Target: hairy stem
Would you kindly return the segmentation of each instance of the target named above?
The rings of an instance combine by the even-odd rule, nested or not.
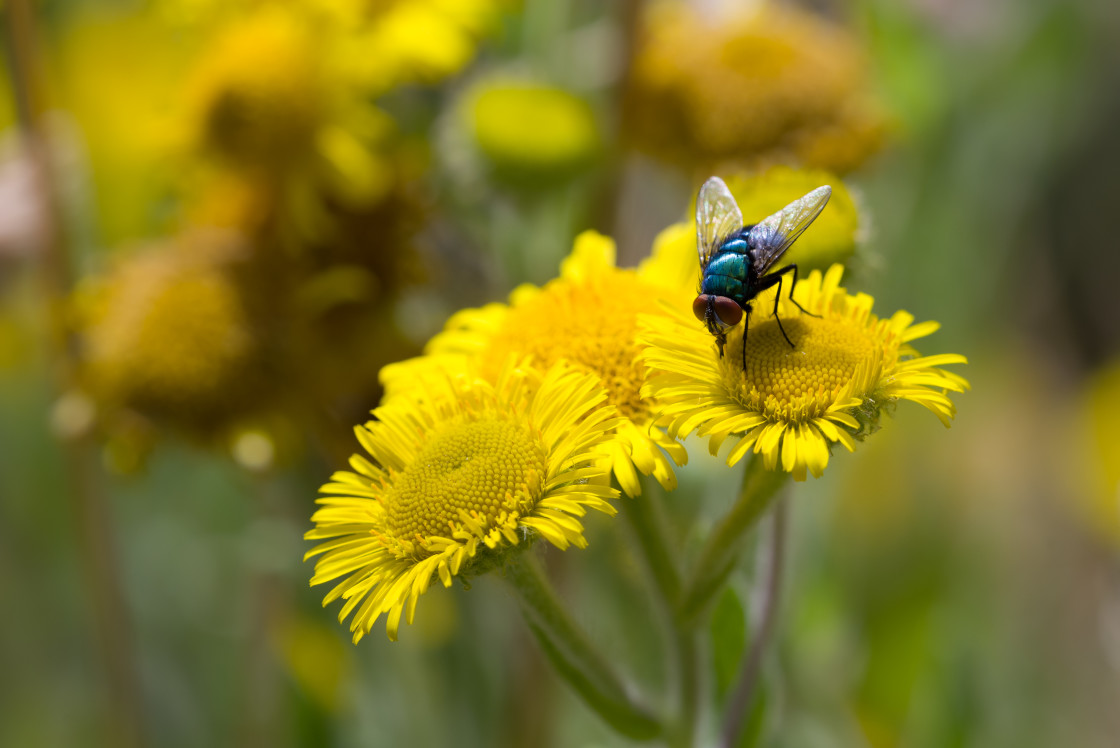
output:
[[[660,487],[652,481],[643,481],[643,494],[628,501],[623,512],[637,542],[637,547],[651,580],[656,599],[670,633],[668,659],[672,662],[673,693],[679,706],[674,723],[668,727],[667,741],[671,747],[688,748],[693,745],[700,701],[701,677],[699,665],[697,635],[693,629],[682,625],[677,616],[682,584],[677,557],[660,498]]]
[[[701,552],[693,573],[684,590],[677,617],[685,624],[694,626],[721,588],[740,557],[750,530],[755,526],[790,477],[788,473],[767,471],[757,455],[746,468],[738,498],[731,510],[716,526]]]
[[[639,705],[623,681],[609,664],[609,659],[595,647],[586,633],[570,616],[553,589],[535,556],[525,551],[506,567],[506,577],[511,583],[528,626],[546,656],[557,672],[596,713],[621,734],[636,740],[650,740],[661,734],[661,724],[649,711]]]

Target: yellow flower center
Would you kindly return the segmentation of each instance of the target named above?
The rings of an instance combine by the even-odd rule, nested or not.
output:
[[[218,268],[195,265],[181,252],[162,251],[139,257],[121,269],[108,289],[100,313],[87,331],[90,372],[106,396],[164,413],[172,412],[193,418],[222,413],[242,397],[257,352],[247,311],[236,285]]]
[[[453,421],[445,425],[431,437],[403,471],[394,476],[393,484],[384,499],[387,512],[386,533],[399,540],[411,541],[432,536],[449,537],[452,523],[461,524],[460,512],[465,512],[486,527],[495,525],[501,513],[528,508],[539,492],[546,469],[546,454],[543,446],[524,424],[498,417],[474,421]]]
[[[638,312],[656,311],[658,298],[664,295],[656,287],[639,279],[633,271],[614,269],[588,282],[559,281],[546,286],[541,293],[513,308],[502,329],[493,338],[482,365],[494,369],[486,375],[494,375],[510,352],[533,355],[534,363],[546,368],[563,358],[580,369],[599,375],[611,402],[627,419],[648,415],[648,408],[639,395],[643,379],[643,368],[637,359],[640,349],[636,341]]]
[[[792,349],[773,318],[751,324],[747,335],[746,370],[742,370],[741,336],[729,338],[726,353],[720,363],[721,373],[730,391],[738,391],[741,401],[748,406],[785,420],[819,417],[834,401],[836,395],[854,376],[860,363],[872,354],[873,344],[863,330],[837,319],[817,318],[801,315],[793,318],[782,318],[782,325],[796,347]]]

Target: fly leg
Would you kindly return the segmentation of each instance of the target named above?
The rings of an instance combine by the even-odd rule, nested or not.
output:
[[[746,344],[751,308],[750,304],[740,305],[744,312],[743,319],[742,351],[742,369],[745,373],[746,367]]]
[[[778,291],[775,297],[773,315],[783,336],[791,348],[796,348],[785,330],[778,315],[778,308],[781,295],[783,276],[792,271],[793,275],[793,281],[789,295],[790,301],[803,313],[816,317],[820,316],[807,311],[793,298],[792,294],[796,285],[798,268],[796,264],[790,264],[772,273],[767,274],[760,279],[758,290],[761,291],[778,284]]]
[[[742,369],[745,373],[746,365],[745,355],[746,351],[746,339],[748,330],[747,317],[744,320],[744,327],[742,339]]]
[[[793,283],[790,290],[789,299],[801,312],[817,318],[821,318],[821,315],[809,312],[802,307],[792,296],[794,290],[796,286],[798,274],[798,266],[795,264],[791,264],[777,271],[776,274],[780,275],[792,270],[793,274]],[[780,288],[776,299],[780,296]]]

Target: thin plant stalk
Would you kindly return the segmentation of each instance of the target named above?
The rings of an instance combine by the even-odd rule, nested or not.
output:
[[[784,569],[784,560],[788,518],[787,501],[778,500],[772,514],[771,533],[768,546],[768,560],[764,571],[760,619],[748,653],[743,662],[736,688],[728,704],[725,721],[720,744],[721,748],[733,748],[737,745],[751,710],[754,695],[757,689],[764,652],[772,636],[776,620]]]
[[[642,495],[626,500],[622,513],[637,542],[637,547],[660,599],[670,606],[670,612],[678,603],[682,588],[682,579],[669,533],[663,507],[657,493],[659,486],[651,485],[654,481],[642,480]]]
[[[127,747],[143,745],[142,712],[127,612],[116,562],[116,545],[109,503],[104,493],[94,447],[87,439],[65,439],[61,447],[71,486],[69,493],[80,531],[78,547],[93,603],[96,624],[107,677],[107,696],[110,708],[110,744]],[[65,321],[65,304],[71,289],[72,277],[60,202],[42,114],[45,108],[41,71],[38,66],[34,12],[30,0],[10,0],[2,6],[7,58],[23,148],[27,149],[33,168],[37,198],[45,215],[40,256],[46,308],[51,375],[59,392],[69,391],[74,378],[76,345]]]
[[[275,654],[278,634],[291,617],[291,603],[286,582],[269,562],[253,553],[248,568],[249,639],[242,649],[239,722],[235,727],[238,745],[267,745],[276,748],[293,743],[290,735],[284,734],[278,721],[280,698],[280,665]],[[286,519],[291,515],[289,499],[281,476],[270,473],[247,476],[245,493],[249,494],[253,504],[254,516],[258,522]]]
[[[674,694],[678,703],[676,719],[668,728],[667,740],[670,746],[685,748],[692,746],[695,739],[699,709],[701,682],[698,652],[697,632],[691,627],[683,625],[677,615],[682,586],[681,574],[676,560],[678,555],[668,529],[660,496],[660,487],[652,481],[644,480],[642,495],[629,499],[623,513],[637,542],[637,547],[648,571],[659,607],[670,631],[669,658],[673,665]]]

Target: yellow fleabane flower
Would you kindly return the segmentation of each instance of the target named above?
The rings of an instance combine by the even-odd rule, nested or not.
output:
[[[858,42],[850,33],[803,11],[774,3],[749,3],[723,12],[682,3],[651,4],[630,72],[622,130],[635,144],[659,157],[689,166],[735,163],[752,166],[789,161],[845,173],[860,165],[882,145],[887,127],[880,106],[871,98],[868,65]]]
[[[498,28],[505,0],[300,0],[296,2],[262,2],[258,0],[157,0],[156,10],[170,23],[190,30],[225,23],[238,16],[252,13],[267,5],[283,7],[286,11],[295,12],[330,33],[330,43],[320,45],[320,51],[341,74],[359,84],[373,96],[381,96],[396,87],[416,84],[431,85],[459,72],[473,60],[482,37]]]
[[[642,317],[643,358],[650,377],[643,391],[661,404],[660,417],[671,435],[681,437],[694,431],[707,438],[713,455],[729,437],[734,442],[726,461],[733,465],[751,451],[761,456],[767,469],[791,472],[796,480],[821,476],[829,461],[831,446],[837,443],[854,452],[857,440],[875,429],[881,410],[900,400],[910,400],[930,409],[947,427],[956,411],[947,393],[968,390],[967,380],[938,367],[967,362],[963,355],[949,354],[920,357],[909,343],[938,329],[937,322],[913,323],[913,316],[901,310],[885,320],[871,313],[873,299],[865,294],[850,295],[839,285],[843,269],[837,264],[822,276],[817,270],[797,285],[793,295],[808,314],[803,314],[784,294],[777,311],[795,348],[790,348],[772,315],[774,292],[759,296],[746,338],[746,371],[742,369],[743,324],[731,330],[723,358],[704,326],[682,310],[667,325],[663,318]]]
[[[418,600],[436,575],[447,588],[456,576],[473,576],[499,565],[513,547],[538,535],[561,549],[586,546],[580,519],[591,508],[613,516],[616,511],[608,500],[617,497],[596,454],[615,428],[614,409],[606,405],[607,395],[593,377],[558,364],[541,376],[509,359],[493,383],[468,377],[432,376],[424,380],[418,398],[400,397],[373,411],[374,419],[354,431],[372,460],[357,454],[350,459],[351,471],[336,472],[324,487],[307,539],[324,541],[306,555],[319,556],[312,585],[342,578],[327,595],[323,605],[344,598],[339,621],[354,613],[350,626],[356,644],[382,614],[387,614],[387,635],[395,640],[402,613],[411,624]]]
[[[336,3],[339,7],[350,5],[354,31],[343,40],[340,55],[358,78],[375,93],[382,93],[395,86],[411,84],[434,84],[461,71],[473,60],[481,37],[498,26],[498,6],[490,0],[410,0],[385,3],[346,0]]]
[[[154,246],[127,259],[105,277],[91,282],[78,298],[78,315],[82,336],[84,381],[105,410],[125,406],[206,433],[249,409],[268,388],[263,373],[265,357],[252,311],[236,278],[235,269],[242,259],[239,245],[217,232],[197,232]]]
[[[663,264],[651,261],[638,270],[615,267],[615,244],[609,238],[588,230],[577,238],[571,255],[562,262],[560,277],[539,288],[526,284],[514,290],[508,303],[458,312],[428,344],[425,356],[383,368],[381,377],[388,399],[414,388],[416,373],[433,366],[468,370],[494,382],[509,355],[529,356],[533,366],[544,369],[563,359],[579,369],[596,375],[608,392],[609,400],[622,417],[616,440],[607,445],[612,468],[623,490],[632,497],[641,493],[638,473],[654,476],[667,490],[677,486],[672,464],[683,465],[688,458],[683,446],[654,426],[650,403],[640,395],[644,372],[638,360],[637,319],[640,312],[660,313],[659,300],[680,305],[685,292],[668,273],[661,275]]]
[[[392,188],[395,175],[385,151],[395,127],[387,115],[366,101],[363,90],[323,48],[330,49],[337,30],[316,16],[293,6],[266,5],[222,26],[200,56],[187,86],[185,147],[209,155],[218,166],[236,173],[279,199],[282,214],[302,229],[316,229],[323,222],[323,200],[331,198],[352,206],[370,205],[382,199]]]

